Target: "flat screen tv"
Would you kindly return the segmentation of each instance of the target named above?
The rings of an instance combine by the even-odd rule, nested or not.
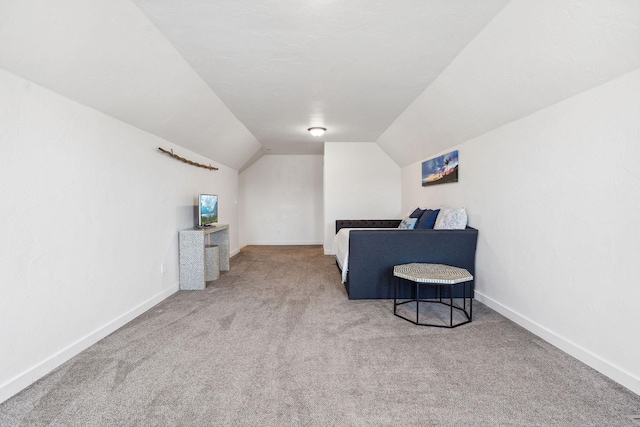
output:
[[[210,226],[218,222],[218,196],[209,194],[199,194],[198,217],[198,227],[205,227]]]

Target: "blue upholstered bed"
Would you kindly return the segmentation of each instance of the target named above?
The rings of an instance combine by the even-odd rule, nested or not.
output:
[[[393,299],[392,273],[394,265],[416,262],[445,264],[464,268],[475,276],[475,258],[478,230],[468,226],[461,230],[424,229],[406,230],[397,228],[401,220],[336,220],[336,234],[343,228],[350,228],[348,243],[348,259],[345,266],[344,260],[337,260],[338,266],[349,271],[343,271],[346,281],[345,286],[350,299]],[[401,297],[409,297],[410,286],[400,288]]]

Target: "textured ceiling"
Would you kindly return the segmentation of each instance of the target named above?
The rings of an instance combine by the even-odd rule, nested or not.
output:
[[[410,0],[395,2],[360,0],[215,0],[133,0],[270,154],[322,154],[322,141],[375,141],[503,7],[508,0]],[[314,138],[305,131],[310,126],[325,126],[329,131],[321,138]]]
[[[408,0],[400,2],[359,0],[99,0],[1,0],[0,5],[0,67],[83,104],[240,171],[263,154],[322,154],[323,142],[376,142],[400,167],[415,162],[640,67],[640,0]],[[329,128],[322,138],[313,138],[305,130],[312,125]]]
[[[161,137],[235,169],[241,168],[262,147],[256,139],[225,105],[158,30],[130,0],[0,0],[0,67],[69,98],[143,130]]]
[[[512,0],[493,20],[398,118],[376,142],[401,166],[405,166],[483,134],[504,124],[526,116],[579,93],[604,83],[640,67],[640,1],[634,0],[601,1],[543,0]]]

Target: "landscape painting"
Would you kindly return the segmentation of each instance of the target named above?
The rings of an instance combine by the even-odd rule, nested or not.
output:
[[[445,183],[458,182],[458,150],[427,160],[422,163],[422,186],[427,186]]]

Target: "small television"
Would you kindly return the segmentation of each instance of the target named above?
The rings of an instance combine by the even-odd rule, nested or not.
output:
[[[198,227],[205,227],[210,226],[218,222],[218,196],[209,194],[199,194],[198,213]]]

